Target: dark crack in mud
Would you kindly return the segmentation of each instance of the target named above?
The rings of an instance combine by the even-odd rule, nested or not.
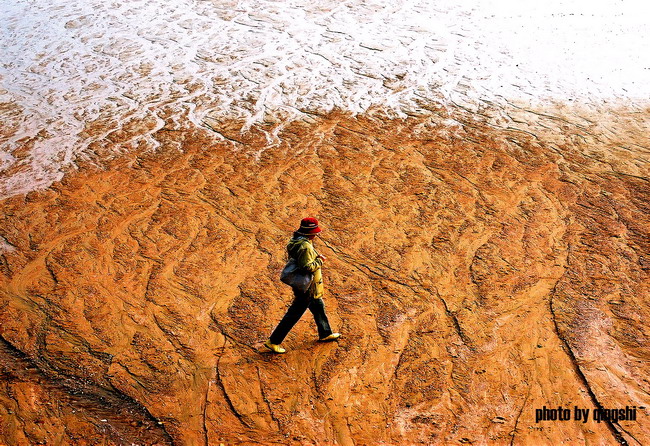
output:
[[[8,444],[105,444],[128,445],[173,445],[173,440],[165,430],[163,424],[151,416],[147,409],[129,397],[111,389],[100,388],[92,380],[71,376],[62,376],[54,372],[45,373],[34,361],[0,337],[0,380],[2,384],[3,416],[2,440]]]

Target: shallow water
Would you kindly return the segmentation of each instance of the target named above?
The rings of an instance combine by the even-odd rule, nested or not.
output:
[[[0,51],[0,135],[2,142],[0,196],[9,196],[44,187],[61,178],[65,167],[92,155],[94,145],[104,145],[103,155],[136,148],[155,149],[160,145],[150,134],[164,127],[213,126],[225,118],[242,119],[244,127],[279,118],[281,122],[335,109],[359,113],[378,107],[401,113],[417,111],[423,103],[459,104],[476,109],[480,106],[501,107],[508,101],[541,104],[556,101],[586,104],[644,99],[650,97],[650,50],[648,6],[642,1],[608,2],[572,2],[560,0],[525,6],[510,1],[478,2],[404,0],[399,2],[361,1],[203,1],[193,0],[109,2],[90,0],[83,2],[10,0],[0,13],[3,47]],[[125,128],[144,122],[141,128],[124,133]]]

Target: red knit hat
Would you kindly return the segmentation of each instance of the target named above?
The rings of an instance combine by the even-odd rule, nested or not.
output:
[[[300,228],[296,231],[300,234],[305,235],[312,235],[320,233],[323,230],[319,226],[317,218],[309,217],[301,220]]]

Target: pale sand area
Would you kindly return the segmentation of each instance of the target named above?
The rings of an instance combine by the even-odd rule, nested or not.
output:
[[[531,5],[508,1],[427,1],[407,0],[396,2],[268,1],[220,2],[192,0],[108,2],[94,0],[78,3],[56,0],[42,3],[11,0],[0,13],[3,47],[0,53],[0,115],[2,123],[0,195],[8,196],[48,186],[79,160],[96,159],[101,146],[102,158],[138,148],[156,150],[159,146],[151,134],[164,127],[215,126],[215,120],[243,120],[245,130],[254,124],[272,121],[282,125],[294,119],[309,119],[309,114],[340,110],[355,114],[379,107],[399,117],[436,105],[499,109],[511,102],[555,112],[556,105],[576,104],[592,112],[624,106],[635,111],[646,107],[650,92],[650,13],[646,2],[546,1]],[[272,132],[268,137],[270,146],[277,142]]]

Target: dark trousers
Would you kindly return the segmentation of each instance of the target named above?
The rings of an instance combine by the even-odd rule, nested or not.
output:
[[[321,339],[328,336],[332,333],[325,311],[324,303],[322,299],[314,299],[311,292],[302,293],[294,289],[294,299],[283,318],[270,336],[270,342],[273,344],[281,344],[284,339],[292,328],[300,319],[308,308],[313,315],[318,330],[319,338]]]

